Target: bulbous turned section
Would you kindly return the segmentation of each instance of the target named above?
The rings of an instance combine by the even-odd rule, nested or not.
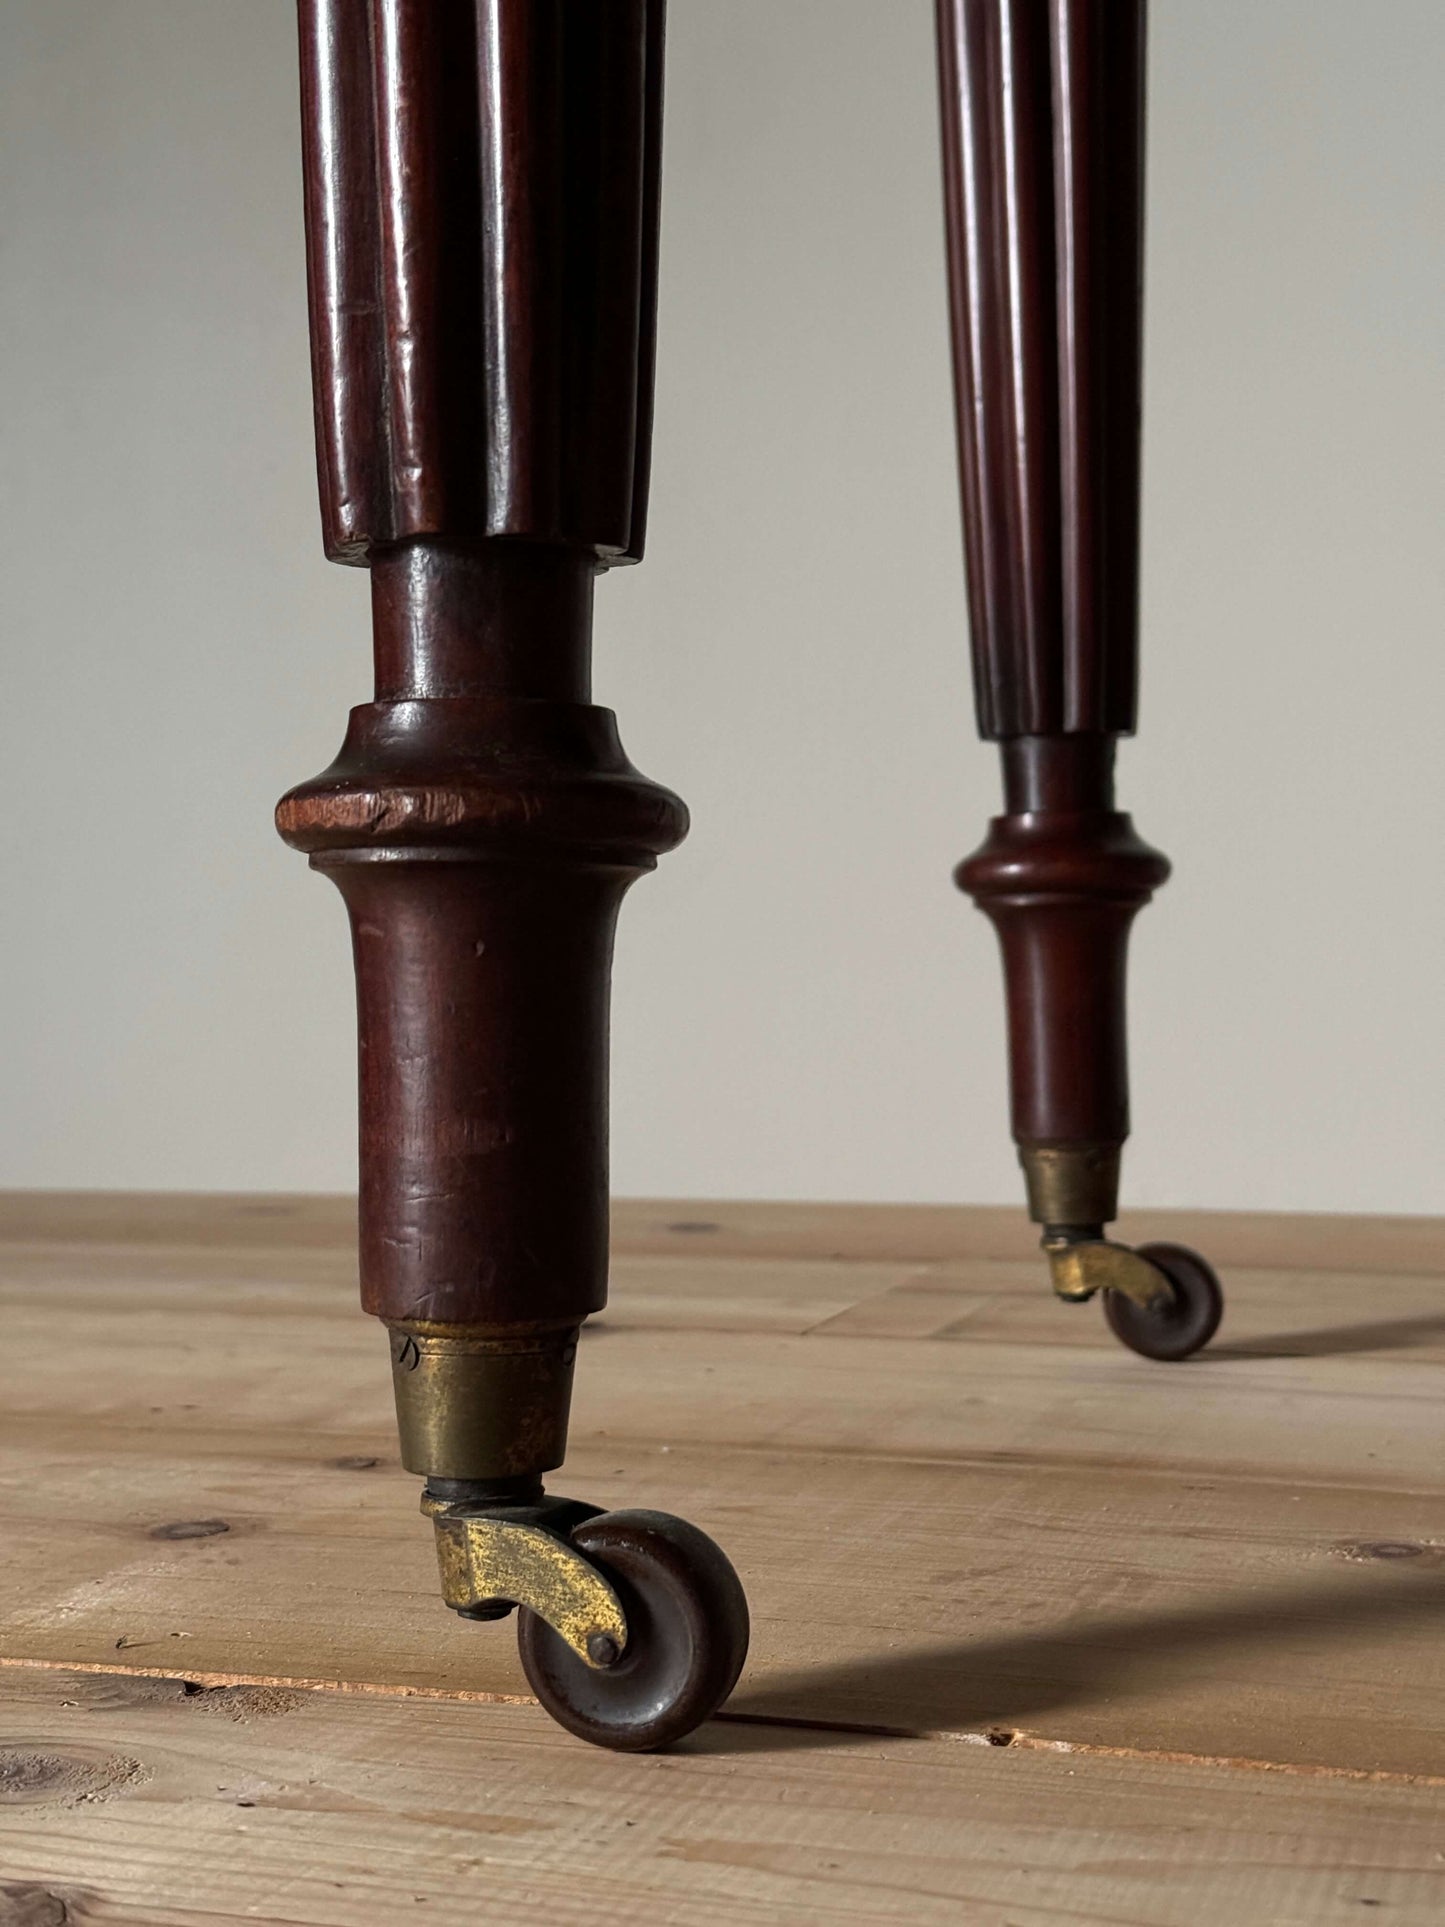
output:
[[[1128,815],[1112,808],[1111,738],[1018,739],[1005,745],[1009,812],[992,820],[986,842],[957,868],[954,879],[993,923],[1001,943],[1008,1007],[1012,1125],[1029,1185],[1031,1217],[1048,1226],[1099,1227],[1117,1215],[1119,1156],[1129,1129],[1125,1001],[1128,936],[1134,917],[1169,874],[1168,861],[1139,838]]]
[[[405,1464],[432,1477],[491,1481],[540,1474],[562,1462],[577,1327],[605,1302],[607,1274],[607,1024],[615,915],[628,884],[686,833],[685,807],[626,761],[611,713],[580,702],[494,696],[396,700],[358,707],[336,762],[283,799],[276,814],[281,834],[339,886],[350,915],[359,1002],[360,1253],[363,1306],[392,1326],[394,1380]]]
[[[550,852],[575,868],[622,872],[626,880],[654,867],[657,856],[676,846],[687,830],[687,813],[679,797],[636,772],[623,752],[612,712],[588,704],[476,697],[374,703],[354,708],[343,747],[326,771],[288,792],[277,808],[277,829],[287,842],[319,859],[362,852],[455,851],[495,860],[524,854],[538,859]]]
[[[610,713],[586,700],[594,556],[556,545],[490,541],[404,544],[372,559],[378,700],[356,708],[334,763],[280,801],[279,832],[338,885],[350,915],[359,1005],[360,1251],[363,1306],[391,1326],[393,1377],[405,1464],[431,1478],[495,1483],[532,1479],[562,1462],[577,1328],[605,1302],[607,1271],[607,1023],[614,924],[624,891],[687,831],[683,803],[629,764]]]
[[[388,1320],[478,1328],[518,1321],[574,1326],[604,1302],[606,1269],[606,1028],[613,928],[624,889],[686,833],[686,811],[676,796],[640,776],[624,757],[611,713],[578,703],[461,698],[371,704],[355,710],[343,750],[327,772],[287,794],[277,809],[280,834],[338,884],[351,916],[360,1019],[362,1286],[364,1308]]]

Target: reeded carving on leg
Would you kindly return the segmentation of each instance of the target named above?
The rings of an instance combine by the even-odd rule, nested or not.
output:
[[[604,7],[559,0],[301,0],[305,197],[319,476],[326,550],[337,560],[363,560],[375,547],[414,537],[519,537],[585,548],[610,561],[641,554],[648,477],[656,278],[663,23],[662,0],[608,0]]]
[[[1136,709],[1143,200],[1144,5],[1141,0],[936,0],[953,353],[973,651],[980,731],[987,739],[1133,731]]]

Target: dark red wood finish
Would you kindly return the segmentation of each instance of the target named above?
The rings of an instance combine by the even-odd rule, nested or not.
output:
[[[503,536],[568,544],[605,559],[640,556],[646,507],[655,307],[663,23],[662,0],[609,0],[602,6],[564,0],[300,0],[306,205],[314,383],[324,539],[333,558],[365,562],[378,547],[419,536],[461,541]]]
[[[513,1325],[573,1326],[605,1301],[607,1238],[607,1006],[613,924],[625,886],[686,832],[684,806],[628,765],[611,714],[588,702],[592,596],[598,569],[641,554],[646,497],[655,298],[662,35],[661,0],[301,0],[308,257],[320,492],[327,552],[372,569],[377,699],[356,710],[337,761],[278,806],[280,832],[339,884],[352,919],[360,1018],[362,1284],[365,1307],[390,1321],[497,1331]]]
[[[1143,0],[938,0],[937,10],[954,361],[969,589],[980,728],[989,740],[1067,732],[1126,733],[1134,728],[1136,706],[1143,194]]]
[[[1117,1151],[1128,1131],[1124,998],[1127,934],[1134,914],[1169,873],[1166,861],[1140,841],[1113,801],[1114,743],[1136,720],[1143,194],[1144,8],[1142,0],[936,0],[953,349],[975,685],[981,734],[1002,744],[1006,798],[984,846],[958,869],[958,880],[992,919],[1001,938],[1008,997],[1014,1133],[1024,1151]],[[1108,1183],[1089,1209],[1113,1217]]]
[[[1126,944],[1134,916],[1168,875],[1168,862],[1138,837],[1128,816],[1112,809],[1112,738],[1095,736],[1015,739],[1004,746],[1010,809],[992,822],[986,842],[958,868],[957,881],[990,917],[1000,937],[1008,1002],[1013,1134],[1023,1147],[1121,1146],[1129,1131],[1125,1009]]]

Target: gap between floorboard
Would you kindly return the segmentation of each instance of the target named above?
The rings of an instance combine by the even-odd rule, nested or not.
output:
[[[1445,1776],[1232,1756],[1077,1742],[1012,1728],[962,1729],[928,1729],[724,1711],[714,1717],[730,1724],[866,1738],[1025,1750],[1053,1755],[1097,1758],[1148,1764],[1207,1767],[1298,1778],[1419,1788],[1445,1788]],[[489,1692],[278,1675],[242,1674],[0,1656],[0,1670],[177,1680],[207,1688],[253,1687],[391,1699],[416,1699],[463,1705],[536,1705],[530,1696]]]

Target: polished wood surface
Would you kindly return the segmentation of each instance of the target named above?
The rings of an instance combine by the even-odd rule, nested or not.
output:
[[[655,305],[662,40],[661,0],[582,8],[562,0],[302,0],[303,104],[311,328],[323,529],[329,554],[372,569],[376,700],[354,711],[340,756],[281,802],[279,829],[340,887],[351,917],[360,1009],[362,1301],[387,1320],[499,1327],[523,1322],[565,1329],[605,1300],[608,994],[614,922],[625,887],[685,834],[684,806],[628,764],[611,713],[589,703],[592,595],[598,569],[640,555],[646,502]]]
[[[375,549],[417,536],[463,541],[502,536],[562,544],[609,557],[640,555],[646,509],[656,288],[663,0],[610,0],[605,9],[547,0],[300,0],[306,209],[319,472],[326,548],[339,559],[364,561]]]
[[[607,1214],[607,1011],[613,925],[625,886],[683,833],[687,817],[675,796],[645,782],[625,760],[610,713],[584,705],[467,697],[370,705],[355,712],[346,745],[331,768],[284,800],[277,815],[284,834],[337,882],[351,912],[361,1027],[361,1206],[364,1306],[386,1318],[478,1323],[579,1318],[605,1301]]]
[[[946,1217],[953,1253],[917,1258],[941,1220],[903,1208],[712,1206],[716,1231],[693,1203],[629,1207],[610,1307],[586,1332],[570,1475],[613,1502],[663,1503],[726,1535],[756,1607],[754,1658],[727,1713],[666,1759],[606,1758],[560,1734],[529,1705],[509,1637],[441,1615],[367,1328],[354,1314],[356,1251],[329,1200],[65,1200],[5,1200],[0,1257],[4,1576],[0,1576],[0,1894],[68,1892],[72,1913],[165,1927],[212,1919],[354,1924],[476,1903],[519,1919],[1078,1921],[1309,1923],[1357,1920],[1370,1900],[1412,1924],[1438,1916],[1444,1770],[1438,1377],[1445,1350],[1445,1226],[1440,1221],[1222,1220],[1253,1249],[1218,1348],[1167,1374],[1111,1345],[1097,1319],[1049,1305],[1028,1262],[967,1256],[995,1236],[996,1218]],[[1353,1268],[1314,1269],[1321,1250]]]
[[[1073,1184],[1063,1225],[1092,1232],[1117,1214],[1117,1156],[1129,1129],[1124,982],[1130,923],[1169,870],[1114,804],[1114,744],[1135,728],[1137,703],[1145,0],[936,0],[952,344],[976,706],[981,734],[1002,744],[1006,810],[955,877],[993,922],[1001,942],[1008,1007],[1013,1131],[1031,1175],[1031,1210],[1046,1223],[1060,1215],[1037,1190],[1031,1160],[1063,1153],[1096,1179]]]
[[[954,361],[975,675],[981,730],[989,739],[1132,731],[1136,708],[1143,206],[1144,0],[936,0]]]
[[[1120,1146],[1129,1134],[1126,1002],[1127,947],[1132,920],[1170,873],[1167,861],[1138,836],[1128,815],[1113,808],[1113,739],[1096,735],[1014,739],[1004,746],[1009,809],[991,823],[985,843],[958,867],[955,879],[991,920],[1000,940],[1007,996],[1012,1129],[1020,1146]]]

